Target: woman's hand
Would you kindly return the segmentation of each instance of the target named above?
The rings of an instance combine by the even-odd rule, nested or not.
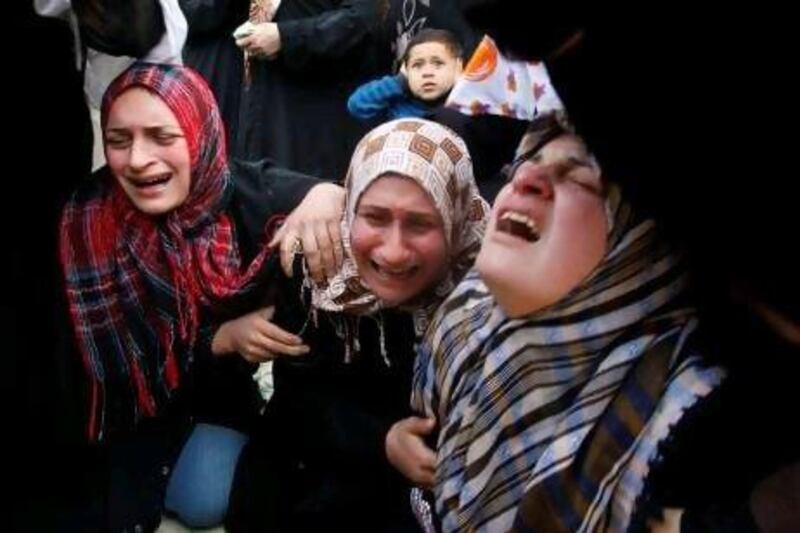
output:
[[[276,57],[281,48],[281,39],[277,23],[267,22],[251,25],[251,31],[246,36],[236,39],[236,45],[254,57],[273,59]]]
[[[424,437],[430,434],[436,426],[436,420],[432,418],[424,418],[413,416],[397,422],[391,427],[385,438],[385,450],[390,463],[406,477],[416,485],[426,489],[433,488],[435,480],[436,453],[425,444]]]
[[[308,353],[309,347],[302,343],[302,339],[284,330],[270,322],[274,312],[274,307],[266,307],[225,323],[217,330],[212,341],[212,353],[219,355],[238,353],[247,361],[253,363],[259,363],[273,359],[279,355],[297,356]]]
[[[320,282],[333,276],[341,267],[344,257],[340,227],[344,207],[345,193],[341,186],[330,183],[321,183],[310,189],[303,200],[284,222],[269,244],[270,248],[280,245],[281,265],[287,276],[291,277],[294,256],[301,248],[311,275],[315,281]]]

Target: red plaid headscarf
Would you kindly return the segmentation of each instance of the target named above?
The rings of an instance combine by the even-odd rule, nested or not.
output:
[[[164,217],[152,217],[136,209],[110,172],[77,192],[66,206],[61,221],[60,250],[69,304],[76,337],[91,382],[89,440],[102,439],[104,430],[128,427],[142,416],[156,416],[178,386],[182,374],[188,366],[199,337],[201,312],[251,289],[269,252],[263,250],[245,270],[242,264],[233,224],[225,212],[231,186],[222,122],[213,95],[204,80],[193,70],[180,66],[137,63],[123,73],[109,87],[103,100],[101,125],[105,128],[111,106],[122,93],[134,87],[146,89],[163,100],[175,115],[187,141],[191,163],[191,188],[187,201]]]

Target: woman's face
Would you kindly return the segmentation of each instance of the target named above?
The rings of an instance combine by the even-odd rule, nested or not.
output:
[[[506,313],[513,317],[523,316],[555,303],[580,284],[602,260],[606,251],[607,225],[605,202],[599,169],[581,141],[577,137],[565,134],[548,143],[529,159],[515,166],[511,179],[500,192],[493,207],[489,224],[476,265],[484,281]],[[525,137],[519,151],[523,154],[530,139]]]
[[[363,193],[358,203],[351,231],[351,247],[362,281],[376,296],[391,306],[402,304],[418,296],[441,279],[447,267],[447,249],[442,218],[429,194],[413,180],[396,174],[387,174],[373,182]]]
[[[104,135],[106,156],[109,167],[127,196],[137,209],[149,215],[160,215],[168,213],[184,203],[190,192],[191,162],[187,143],[176,117],[164,102],[158,97],[144,89],[132,88],[121,94],[111,106]]]

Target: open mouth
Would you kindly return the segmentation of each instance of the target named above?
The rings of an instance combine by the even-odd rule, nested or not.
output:
[[[403,281],[412,278],[419,270],[419,266],[413,265],[409,267],[398,268],[394,269],[380,265],[373,260],[369,260],[373,269],[379,277],[389,280],[394,280]]]
[[[540,234],[535,222],[528,216],[518,212],[512,211],[505,211],[498,219],[496,225],[497,231],[503,232],[530,242],[535,242],[539,240]]]
[[[172,175],[171,173],[166,173],[144,178],[129,179],[128,181],[135,187],[141,189],[146,189],[156,187],[162,185],[166,183],[171,179]]]

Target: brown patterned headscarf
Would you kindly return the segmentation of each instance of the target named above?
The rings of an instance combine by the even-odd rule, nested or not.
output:
[[[362,283],[350,247],[350,232],[361,195],[376,180],[388,173],[395,173],[412,179],[429,194],[442,219],[450,264],[445,277],[421,299],[415,301],[415,322],[419,334],[427,322],[427,317],[452,289],[472,264],[479,249],[488,218],[489,206],[479,194],[473,175],[472,162],[463,140],[449,128],[424,119],[405,118],[388,122],[374,129],[363,138],[355,149],[345,182],[347,200],[341,228],[345,250],[345,262],[339,273],[324,286],[317,285],[307,278],[312,287],[312,303],[315,308],[357,314],[368,314],[379,309],[382,303]]]

